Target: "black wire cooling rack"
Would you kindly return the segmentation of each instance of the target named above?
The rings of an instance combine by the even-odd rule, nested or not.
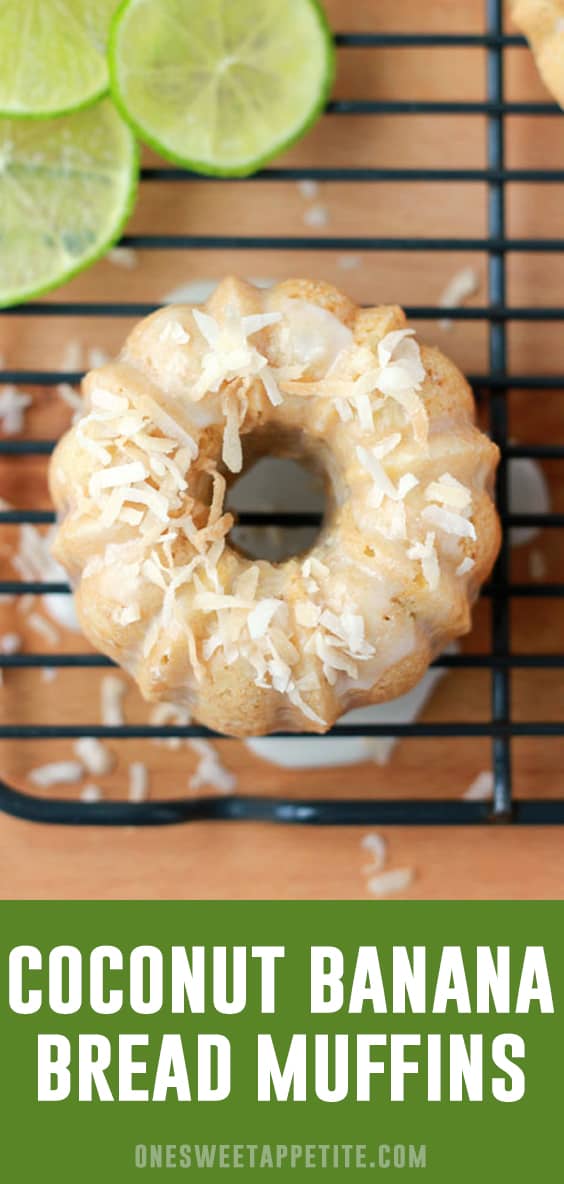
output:
[[[138,249],[240,249],[360,251],[456,251],[488,253],[488,306],[467,308],[412,307],[407,310],[412,319],[450,318],[487,321],[489,333],[489,373],[469,376],[476,393],[489,397],[491,433],[502,452],[496,499],[505,537],[491,583],[482,592],[492,603],[491,648],[487,654],[443,655],[436,664],[442,667],[479,668],[491,671],[491,715],[485,723],[339,724],[332,736],[491,737],[494,789],[493,802],[405,799],[288,799],[253,795],[160,800],[136,804],[118,801],[90,803],[40,798],[14,789],[0,780],[0,810],[36,822],[79,825],[162,825],[204,819],[273,821],[298,824],[459,825],[492,823],[564,824],[564,800],[513,800],[511,752],[514,737],[564,737],[564,723],[514,721],[511,710],[510,671],[519,668],[564,668],[564,654],[513,654],[510,643],[510,610],[512,597],[564,597],[564,584],[515,584],[510,579],[507,535],[509,526],[564,527],[564,514],[510,514],[508,507],[507,461],[513,457],[564,459],[564,445],[517,446],[508,441],[507,393],[511,390],[563,390],[564,377],[507,374],[507,323],[514,321],[564,321],[564,308],[506,307],[506,253],[563,251],[564,240],[507,237],[505,203],[507,182],[564,182],[564,169],[508,169],[505,164],[504,137],[506,116],[516,114],[562,115],[554,103],[504,101],[504,48],[526,44],[521,37],[504,35],[502,0],[486,0],[487,27],[484,34],[338,34],[339,47],[476,47],[485,49],[487,58],[487,100],[482,102],[333,101],[327,109],[336,115],[383,114],[393,115],[474,114],[486,117],[488,132],[487,167],[459,169],[343,168],[269,168],[253,179],[370,182],[487,182],[489,197],[487,238],[285,237],[198,236],[174,234],[128,235],[122,245]],[[90,736],[121,739],[212,736],[204,727],[37,725],[0,727],[0,740],[57,739]],[[16,315],[130,317],[147,315],[156,306],[144,303],[57,303],[30,303],[13,311]],[[0,667],[104,667],[112,664],[99,654],[0,655]],[[44,386],[81,381],[78,373],[19,370],[0,371],[0,382]],[[320,520],[315,514],[240,514],[241,525],[311,526]],[[46,455],[53,449],[53,441],[1,441],[0,457]],[[1,581],[0,594],[69,593],[66,584]],[[51,523],[54,515],[46,511],[7,511],[0,513],[0,524]],[[189,183],[200,180],[180,169],[151,167],[142,170],[143,179]]]

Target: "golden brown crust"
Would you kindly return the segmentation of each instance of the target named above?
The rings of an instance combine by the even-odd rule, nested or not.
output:
[[[332,285],[325,282],[296,278],[283,281],[274,288],[278,299],[300,299],[318,306],[333,314],[344,324],[351,327],[358,312],[356,305],[345,295]]]

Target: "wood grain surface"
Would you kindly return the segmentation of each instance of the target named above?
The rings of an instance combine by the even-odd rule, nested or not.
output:
[[[368,896],[369,860],[360,843],[367,829],[309,829],[237,824],[203,824],[157,831],[70,830],[35,826],[0,817],[0,898],[356,898]],[[131,225],[132,232],[173,231],[200,234],[479,236],[487,234],[487,194],[485,184],[322,184],[316,198],[306,198],[295,183],[186,181],[178,184],[144,183]],[[131,270],[104,260],[51,299],[160,300],[180,285],[216,279],[228,272],[273,279],[299,274],[323,278],[345,287],[357,301],[436,305],[444,286],[461,267],[471,264],[479,274],[475,305],[487,304],[487,258],[458,252],[320,252],[306,249],[292,252],[246,251],[141,252]],[[412,868],[415,877],[406,895],[416,898],[564,897],[564,831],[560,829],[387,829],[390,868]],[[491,767],[488,740],[401,740],[388,764],[289,772],[255,758],[241,742],[219,741],[216,748],[246,794],[460,797],[478,773]],[[486,162],[486,125],[483,116],[327,116],[280,164],[417,167],[483,167]],[[485,96],[486,61],[484,49],[398,49],[341,51],[336,93],[339,97],[481,99]],[[114,351],[132,322],[106,318],[48,318],[0,316],[0,350],[8,367],[61,368],[69,342]],[[36,671],[8,671],[0,694],[0,717],[4,722],[99,723],[99,671],[62,671],[49,683]],[[341,30],[481,32],[485,26],[483,0],[354,0],[326,0],[333,28]],[[186,744],[176,750],[149,742],[120,741],[111,745],[118,764],[101,783],[105,797],[125,796],[129,763],[140,759],[150,767],[152,795],[185,795],[198,758]],[[513,167],[563,167],[564,117],[514,117],[507,120],[506,162]],[[564,306],[564,255],[508,254],[508,303]],[[563,237],[563,185],[511,184],[507,193],[509,234]],[[437,721],[488,720],[491,690],[488,671],[456,669],[442,680],[420,718]],[[522,738],[513,742],[515,792],[522,797],[563,795],[564,741]],[[516,373],[564,373],[563,323],[514,322],[509,327],[509,367]],[[511,436],[521,443],[564,442],[563,390],[552,392],[514,391],[508,397]],[[562,602],[532,598],[513,602],[511,618],[511,645],[516,652],[539,653],[564,649]],[[512,671],[513,714],[516,720],[563,720],[562,672],[530,669]],[[418,325],[421,336],[437,343],[471,374],[488,368],[488,324],[477,320],[441,330],[435,322]],[[43,458],[1,458],[0,494],[16,507],[49,506]],[[546,582],[564,581],[562,530],[548,529],[529,546],[512,549],[512,579],[529,583],[542,568]],[[72,757],[70,741],[1,744],[0,773],[10,783],[29,790],[28,770],[48,760]],[[17,630],[28,652],[85,649],[86,643],[65,630],[51,646],[17,605],[0,605],[0,633]],[[25,432],[37,438],[56,436],[67,425],[70,413],[53,390],[35,388]],[[512,99],[547,99],[528,50],[516,47],[506,50],[506,95]],[[482,599],[464,650],[483,653],[489,649],[490,604]],[[564,512],[563,462],[544,463],[554,511]],[[13,580],[12,556],[18,529],[4,527],[0,535],[0,578]],[[125,698],[128,721],[146,721],[147,709],[131,685]],[[487,426],[487,406],[481,406],[480,417]]]

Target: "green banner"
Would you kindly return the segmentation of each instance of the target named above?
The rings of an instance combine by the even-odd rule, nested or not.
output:
[[[387,1172],[423,1172],[430,1181],[560,1179],[560,1071],[564,1033],[562,1004],[564,903],[151,903],[20,903],[1,904],[2,1132],[0,1159],[3,1180],[17,1183],[43,1177],[60,1181],[141,1181],[161,1170],[221,1181],[230,1169],[241,1176],[284,1173],[299,1181],[323,1175],[337,1180]]]

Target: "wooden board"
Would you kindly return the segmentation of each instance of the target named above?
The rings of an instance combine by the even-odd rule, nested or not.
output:
[[[356,898],[368,895],[367,857],[360,844],[365,828],[317,830],[232,824],[202,824],[163,831],[82,831],[32,826],[0,817],[0,897],[123,898]],[[487,194],[485,184],[324,184],[316,198],[307,200],[294,182],[188,183],[144,185],[130,229],[137,232],[164,230],[202,234],[481,236],[487,233]],[[487,304],[487,258],[480,253],[332,252],[296,252],[142,252],[131,270],[103,261],[52,299],[159,300],[180,285],[216,279],[226,272],[273,279],[296,273],[324,278],[345,287],[358,302],[398,301],[408,305],[436,304],[448,279],[471,262],[480,277],[474,304]],[[387,833],[391,866],[414,869],[411,897],[559,897],[564,894],[564,831],[389,829]],[[229,740],[217,743],[226,765],[237,775],[240,792],[253,794],[458,797],[491,760],[488,740],[402,740],[387,765],[290,773],[253,757],[244,745]],[[482,167],[486,162],[486,124],[481,116],[330,117],[326,117],[281,163],[310,166]],[[484,49],[343,50],[335,93],[340,97],[482,99],[486,93]],[[39,672],[9,672],[0,693],[0,711],[3,722],[90,723],[99,721],[99,671],[59,671],[55,682],[44,682]],[[45,319],[16,316],[0,317],[0,350],[8,367],[61,368],[69,341],[114,351],[131,322],[104,318]],[[483,32],[483,0],[401,0],[330,1],[327,5],[334,29]],[[150,767],[154,795],[186,794],[197,757],[186,745],[176,751],[150,743],[121,742],[111,745],[119,762],[102,786],[107,797],[125,794],[129,762],[143,759]],[[564,118],[516,117],[507,120],[507,162],[514,167],[552,167],[564,161]],[[515,235],[562,236],[562,185],[516,184],[507,187],[508,232]],[[564,256],[508,255],[509,304],[564,305]],[[486,720],[491,709],[489,673],[457,670],[446,675],[421,718],[435,721]],[[513,746],[515,789],[520,796],[562,796],[563,741],[521,738]],[[520,322],[509,327],[509,363],[514,372],[564,373],[563,325]],[[517,600],[512,607],[512,647],[518,652],[548,652],[564,648],[564,614],[557,600]],[[563,442],[562,393],[513,393],[509,398],[510,434],[521,443]],[[519,720],[562,720],[562,682],[559,670],[517,670],[511,675],[515,716]],[[421,335],[436,341],[469,373],[488,370],[488,325],[479,321],[457,324],[449,331],[421,323]],[[17,458],[0,462],[0,494],[18,507],[48,506],[44,460]],[[28,789],[27,774],[36,764],[73,755],[70,742],[2,744],[0,770],[9,782]],[[547,530],[529,546],[512,551],[512,577],[524,583],[532,579],[531,550],[544,565],[546,581],[564,581],[561,531]],[[528,50],[513,48],[506,53],[506,89],[510,99],[546,99]],[[52,391],[35,389],[25,431],[38,439],[59,434],[70,414]],[[74,634],[64,632],[52,648],[13,604],[0,606],[0,632],[17,629],[28,651],[84,649]],[[470,652],[488,651],[491,607],[484,599],[476,610],[474,630],[463,646]],[[555,511],[564,511],[563,463],[544,464]],[[4,528],[0,537],[2,578],[15,578],[9,558],[17,538],[15,529]],[[147,720],[147,710],[132,687],[126,698],[127,720]],[[312,205],[322,208],[325,226],[310,226]]]

